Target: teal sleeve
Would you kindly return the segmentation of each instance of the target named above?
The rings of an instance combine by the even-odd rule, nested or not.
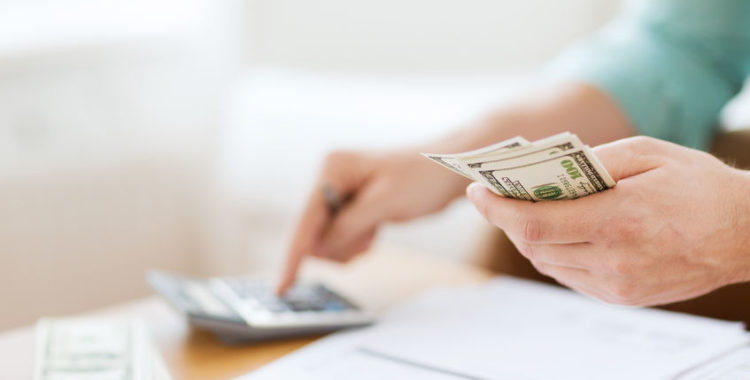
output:
[[[612,97],[625,113],[634,127],[642,134],[701,149],[706,147],[716,128],[720,111],[727,102],[740,91],[750,65],[750,0],[646,0],[626,9],[622,16],[592,38],[569,50],[551,64],[549,72],[559,79],[589,83]]]

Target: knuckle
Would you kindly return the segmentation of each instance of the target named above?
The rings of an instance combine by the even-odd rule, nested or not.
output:
[[[628,139],[627,142],[630,149],[636,153],[641,153],[645,154],[652,153],[656,151],[661,149],[662,146],[660,141],[651,137],[645,136],[636,136]]]
[[[631,282],[627,281],[618,281],[613,283],[610,287],[611,301],[618,304],[634,306],[639,304],[639,298],[637,293],[635,284]]]
[[[607,223],[603,229],[602,234],[609,239],[616,241],[633,241],[639,239],[644,234],[643,228],[639,220],[628,218],[624,218],[613,223]]]
[[[533,242],[540,241],[543,236],[543,228],[542,224],[538,219],[528,218],[522,218],[519,223],[521,229],[521,233],[522,239],[529,242]]]
[[[631,260],[623,259],[616,259],[611,262],[609,266],[611,273],[620,276],[627,277],[631,276],[637,272],[635,264]]]
[[[549,276],[551,277],[549,273],[547,265],[543,264],[544,263],[532,262],[533,267],[540,273],[544,275]]]
[[[533,262],[534,260],[538,258],[538,252],[536,248],[529,244],[521,244],[519,248],[519,252],[525,257],[529,260]]]

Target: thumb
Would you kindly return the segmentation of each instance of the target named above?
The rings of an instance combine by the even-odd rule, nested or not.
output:
[[[642,136],[637,136],[619,140],[598,146],[593,148],[594,153],[615,181],[616,182],[622,179],[640,174],[656,168],[662,165],[665,150],[669,149],[672,144],[653,138]]]

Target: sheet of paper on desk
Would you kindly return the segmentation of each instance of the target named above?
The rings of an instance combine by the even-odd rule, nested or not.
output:
[[[327,379],[411,378],[438,379],[611,379],[669,379],[747,343],[749,339],[741,324],[719,321],[660,311],[606,305],[562,289],[503,276],[487,285],[442,290],[430,292],[390,312],[375,327],[334,335],[278,361],[244,380],[262,380],[276,378]]]
[[[676,378],[676,380],[741,380],[750,379],[750,345],[728,353],[696,369],[690,371]]]
[[[338,333],[312,344],[273,363],[249,375],[236,380],[264,380],[293,379],[316,380],[395,380],[399,379],[420,380],[456,380],[456,376],[446,373],[404,364],[397,361],[383,359],[360,350],[356,347],[358,331]]]

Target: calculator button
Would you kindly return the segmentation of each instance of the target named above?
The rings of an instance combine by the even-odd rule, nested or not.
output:
[[[325,310],[330,311],[342,311],[347,309],[349,308],[345,305],[339,302],[332,302],[325,305]]]
[[[266,283],[251,279],[235,278],[226,278],[221,280],[224,284],[242,303],[242,309],[247,311],[252,317],[254,322],[289,321],[287,322],[307,320],[312,322],[327,315],[331,316],[338,315],[342,317],[358,309],[343,298],[337,295],[325,287],[318,284],[314,285],[295,285],[282,297],[278,297],[271,286]]]

